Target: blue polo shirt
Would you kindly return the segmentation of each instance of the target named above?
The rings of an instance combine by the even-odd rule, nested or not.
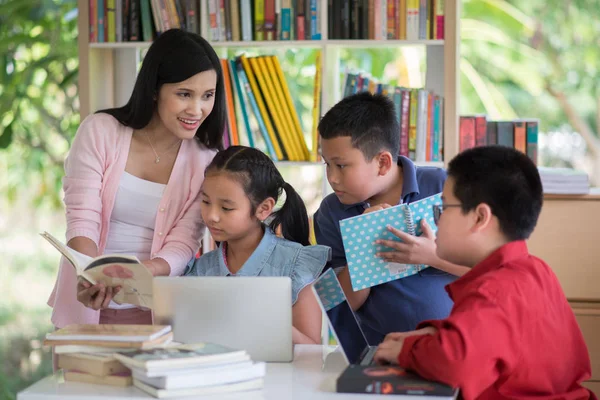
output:
[[[366,301],[356,313],[368,341],[370,345],[378,345],[388,333],[414,330],[419,322],[431,319],[442,319],[448,317],[453,304],[444,288],[448,284],[454,281],[456,277],[440,270],[430,267],[415,275],[372,287],[369,296]],[[314,217],[315,233],[318,244],[332,247],[332,257],[327,266],[333,269],[347,265],[339,224],[339,220],[361,215],[368,206],[366,202],[350,205],[342,204],[335,194],[330,194],[322,202]],[[402,199],[398,202],[409,203],[441,192],[447,175],[444,169],[433,167],[416,167],[410,159],[400,156],[397,164],[402,167],[403,181]],[[353,316],[340,312],[331,317],[337,335],[350,335],[344,327],[344,322]],[[350,340],[358,344],[360,340]]]

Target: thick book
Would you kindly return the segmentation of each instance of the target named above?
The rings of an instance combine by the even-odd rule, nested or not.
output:
[[[196,344],[183,345],[165,348],[157,348],[123,353],[119,352],[114,354],[114,357],[128,367],[134,369],[134,368],[146,371],[167,371],[187,367],[193,367],[212,364],[216,365],[228,362],[232,363],[249,360],[246,352],[242,350],[237,350],[227,347],[211,343],[200,343]]]
[[[138,342],[151,341],[157,339],[171,331],[171,325],[142,325],[112,324],[73,324],[46,334],[46,339],[53,340],[76,341],[106,341],[129,342]]]
[[[170,373],[163,376],[153,377],[147,377],[144,373],[137,370],[132,371],[133,377],[138,380],[157,389],[164,389],[168,390],[179,389],[186,389],[219,385],[224,385],[256,379],[265,377],[266,368],[265,363],[252,363],[250,360],[245,362],[223,365],[214,368],[192,369],[180,370],[175,373]]]
[[[81,371],[73,370],[64,371],[64,377],[65,381],[104,385],[123,387],[131,386],[133,382],[132,376],[130,371],[127,371],[105,376],[96,376]]]
[[[94,354],[82,353],[74,353],[72,354],[62,354],[56,355],[58,358],[57,367],[66,371],[73,370],[96,376],[107,376],[129,371],[129,369],[109,354],[98,353]]]
[[[453,399],[457,397],[458,390],[444,384],[432,381],[425,380],[417,375],[397,366],[371,366],[349,365],[338,378],[336,384],[336,391],[342,393],[394,394],[395,395],[425,396],[429,399]]]
[[[425,220],[434,232],[438,231],[433,218],[433,205],[442,204],[441,193],[407,204],[401,204],[393,207],[345,219],[340,221],[341,234],[349,269],[352,286],[355,291],[371,287],[416,274],[428,265],[389,263],[376,256],[377,253],[391,251],[392,249],[373,243],[380,239],[398,241],[401,240],[387,229],[388,225],[413,236],[422,236],[421,220]]]
[[[121,290],[114,296],[113,301],[118,304],[132,304],[148,308],[152,307],[152,287],[153,273],[134,256],[106,254],[93,258],[70,248],[47,232],[42,232],[41,236],[60,252],[74,267],[77,275],[93,284],[102,283],[109,287],[121,286]]]
[[[262,388],[264,384],[263,378],[257,379],[225,385],[220,385],[182,389],[167,390],[165,389],[158,389],[144,383],[137,379],[133,379],[134,386],[143,391],[157,398],[169,398],[189,396],[206,396],[216,394],[220,394],[253,390],[257,390]]]
[[[169,326],[137,325],[128,325],[92,324],[90,325],[71,325],[51,333],[48,333],[44,341],[44,345],[51,346],[63,347],[63,345],[72,345],[93,346],[98,349],[103,347],[108,348],[120,349],[125,348],[148,349],[166,345],[172,341],[173,335]],[[79,348],[79,352],[84,351]],[[93,351],[96,352],[105,352],[103,351]]]

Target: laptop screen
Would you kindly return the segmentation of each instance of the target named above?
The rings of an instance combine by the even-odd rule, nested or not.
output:
[[[319,277],[313,284],[313,289],[320,304],[322,309],[327,315],[331,328],[342,350],[346,356],[350,364],[356,364],[360,362],[360,357],[363,350],[368,347],[368,343],[354,313],[351,309],[340,284],[334,271],[330,268]],[[344,329],[351,332],[347,335],[342,335],[343,340],[347,343],[340,341],[340,336],[336,333],[332,323],[333,315],[337,314],[341,309],[345,309],[350,312],[342,315],[353,315],[353,318],[344,322]],[[355,339],[364,341],[358,345],[348,342],[349,338],[357,338]]]

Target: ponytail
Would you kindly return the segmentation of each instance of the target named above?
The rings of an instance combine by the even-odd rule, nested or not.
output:
[[[268,225],[274,232],[281,225],[283,237],[288,240],[299,243],[305,246],[309,245],[309,224],[307,212],[304,202],[292,186],[284,181],[282,187],[286,194],[286,199],[284,205],[277,211],[273,215],[273,219]]]

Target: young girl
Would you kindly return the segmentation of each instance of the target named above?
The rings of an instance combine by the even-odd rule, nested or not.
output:
[[[81,123],[65,163],[64,187],[67,224],[66,238],[69,247],[93,257],[101,254],[118,253],[137,256],[154,275],[181,275],[200,243],[204,228],[201,223],[199,195],[205,169],[221,146],[225,112],[222,75],[219,58],[207,41],[195,34],[176,29],[163,32],[150,47],[144,59],[129,102],[122,107],[104,110],[89,116]],[[119,305],[111,301],[117,289],[78,281],[73,268],[63,258],[55,286],[48,303],[53,307],[52,322],[58,328],[75,323],[125,323],[152,324],[151,311],[130,305]]]
[[[219,248],[206,254],[189,264],[186,275],[205,276],[289,276],[292,282],[293,322],[293,343],[320,343],[321,327],[321,314],[320,309],[309,286],[321,272],[330,257],[330,248],[323,246],[309,246],[309,228],[307,212],[304,203],[292,186],[285,182],[271,160],[259,150],[242,146],[233,146],[217,154],[206,170],[201,194],[202,198],[201,211],[202,217],[214,240],[220,243]],[[273,212],[275,205],[283,191],[287,199],[280,210]],[[274,233],[280,227],[284,238],[277,237]]]

